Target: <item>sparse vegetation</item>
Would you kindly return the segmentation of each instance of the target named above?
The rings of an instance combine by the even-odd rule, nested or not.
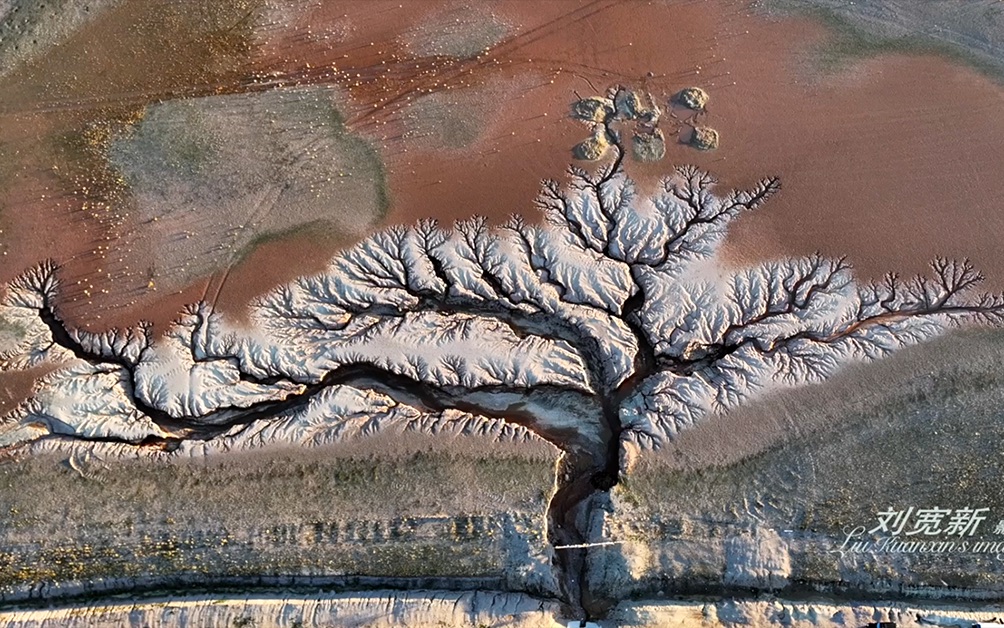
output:
[[[612,493],[615,514],[607,519],[613,538],[632,540],[634,550],[651,557],[647,569],[636,572],[633,594],[644,595],[660,589],[668,571],[682,587],[705,581],[715,587],[722,577],[714,572],[723,552],[721,542],[760,528],[784,533],[786,553],[790,556],[793,578],[815,587],[825,587],[854,575],[856,585],[867,589],[897,591],[903,587],[939,581],[943,586],[998,590],[1004,583],[1001,572],[975,553],[911,558],[909,570],[902,568],[901,555],[877,553],[856,561],[832,553],[850,528],[875,525],[876,513],[887,508],[990,508],[990,516],[974,538],[995,539],[993,528],[1004,509],[1004,498],[997,481],[1004,471],[998,445],[1004,437],[1004,377],[998,366],[1004,357],[1004,332],[955,333],[926,346],[913,348],[882,363],[860,365],[823,384],[777,394],[733,412],[739,422],[754,422],[764,415],[781,415],[793,428],[767,448],[725,465],[708,464],[680,469],[678,451],[666,458],[645,457]],[[734,447],[734,442],[717,442],[717,447]]]
[[[11,345],[17,342],[24,335],[25,331],[21,326],[0,316],[0,346],[5,345]]]
[[[487,575],[499,573],[505,557],[499,523],[506,517],[526,518],[531,530],[540,530],[553,478],[553,460],[530,457],[477,455],[465,456],[420,451],[403,458],[348,458],[307,450],[297,454],[258,454],[217,461],[171,462],[142,459],[89,469],[86,480],[54,457],[42,456],[0,465],[0,502],[10,506],[0,516],[0,592],[38,581],[62,582],[110,578],[190,576],[195,583],[201,578],[312,573],[322,575],[351,573],[400,577]],[[129,508],[123,511],[121,497],[128,496]],[[41,547],[34,540],[47,539]]]
[[[766,404],[772,412],[786,412],[792,424],[813,426],[763,451],[727,466],[711,466],[693,471],[673,470],[650,460],[631,475],[625,497],[634,505],[655,512],[678,511],[685,500],[670,499],[673,494],[700,495],[690,503],[697,512],[721,509],[738,495],[770,501],[780,522],[807,508],[802,528],[837,533],[850,522],[870,522],[877,506],[914,500],[959,508],[978,503],[1004,513],[1004,498],[992,480],[1004,474],[1004,463],[995,446],[1004,436],[1001,408],[1004,400],[1004,375],[994,366],[1004,353],[1004,335],[1000,332],[975,332],[953,335],[894,357],[887,363],[860,366],[824,385],[787,392],[736,412],[757,412],[757,405]],[[821,395],[831,386],[840,386],[838,395]],[[828,404],[812,403],[821,399],[832,400]]]
[[[330,89],[315,87],[168,101],[148,106],[123,131],[106,131],[92,149],[114,185],[88,183],[89,189],[109,190],[103,202],[131,212],[134,220],[146,221],[149,226],[136,236],[137,241],[123,241],[126,254],[137,248],[154,252],[158,259],[156,284],[162,288],[206,275],[236,263],[264,240],[281,238],[290,233],[310,233],[314,239],[332,244],[343,243],[384,216],[390,205],[384,167],[374,148],[365,140],[347,131]],[[123,209],[117,199],[127,194],[136,202]],[[312,150],[304,153],[299,146],[310,137]],[[339,212],[331,212],[332,203],[337,203]]]
[[[458,149],[470,146],[478,139],[486,123],[483,112],[477,110],[475,106],[456,95],[437,93],[418,98],[412,105],[408,116],[411,121],[410,126],[414,127],[413,133],[432,138],[433,142],[446,149]]]
[[[597,127],[592,136],[576,145],[573,149],[573,155],[576,159],[590,161],[600,160],[606,152],[610,145],[606,138],[602,127]]]
[[[660,129],[655,129],[650,132],[635,133],[632,138],[632,149],[634,157],[640,161],[647,162],[661,160],[665,155],[666,148],[663,134]]]
[[[486,6],[471,5],[457,7],[434,13],[405,33],[403,37],[408,49],[422,56],[446,56],[458,59],[470,59],[489,50],[502,41],[511,32],[512,27]]]

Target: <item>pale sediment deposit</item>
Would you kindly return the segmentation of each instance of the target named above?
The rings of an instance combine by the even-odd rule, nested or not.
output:
[[[127,185],[132,230],[117,242],[140,276],[141,284],[163,290],[182,288],[195,279],[230,268],[262,242],[295,233],[309,233],[318,238],[347,242],[359,237],[379,221],[387,207],[381,165],[374,148],[345,129],[337,106],[338,91],[327,86],[169,101],[149,106],[135,123],[115,134],[105,148],[109,164]]]
[[[229,595],[100,602],[78,606],[40,610],[20,610],[0,611],[0,625],[9,628],[41,628],[55,626],[67,628],[145,626],[151,628],[194,628],[202,626],[302,628],[328,626],[368,628],[467,626],[505,626],[515,628],[552,627],[559,612],[556,602],[538,600],[522,594],[491,591],[454,592],[450,591],[421,591],[407,592],[384,590],[361,593],[324,594],[302,597],[294,595],[238,596]]]
[[[489,11],[489,6],[482,6],[471,4],[433,10],[400,36],[406,48],[421,57],[431,57],[444,56],[462,59],[471,58],[488,50],[497,45],[512,33],[513,29],[502,15]]]
[[[21,0],[0,0],[0,76],[5,75],[18,66],[46,53],[50,48],[71,36],[105,10],[119,4],[122,0],[66,0],[62,2],[46,3]]]
[[[968,260],[934,259],[929,277],[857,286],[846,259],[786,258],[737,271],[717,267],[717,252],[734,217],[759,207],[780,188],[776,178],[764,179],[751,189],[715,194],[715,178],[693,167],[678,168],[661,193],[642,204],[622,167],[625,150],[605,120],[596,130],[612,140],[613,162],[594,175],[572,168],[569,186],[545,181],[537,204],[548,216],[547,226],[534,227],[517,217],[495,231],[481,217],[459,223],[449,232],[430,222],[380,232],[334,258],[325,273],[295,281],[257,300],[248,325],[234,324],[205,302],[190,305],[163,337],[153,337],[148,325],[98,334],[66,327],[58,315],[59,269],[45,263],[7,284],[0,314],[19,328],[17,345],[0,356],[0,366],[16,371],[49,362],[64,365],[41,381],[34,396],[5,417],[0,432],[2,446],[100,441],[124,448],[151,446],[170,452],[246,449],[256,444],[326,444],[382,432],[485,436],[499,443],[546,441],[561,451],[546,512],[546,538],[555,554],[530,549],[519,576],[524,586],[549,592],[580,612],[602,618],[617,601],[639,592],[656,592],[668,564],[680,566],[677,591],[701,583],[714,587],[724,580],[725,585],[783,589],[792,579],[781,537],[757,528],[750,538],[722,546],[719,540],[746,530],[742,517],[698,532],[691,544],[701,556],[650,560],[631,553],[646,544],[630,543],[622,555],[591,552],[581,546],[607,538],[609,525],[631,505],[621,481],[621,447],[626,441],[654,451],[714,413],[743,405],[763,389],[825,381],[847,362],[874,360],[931,338],[964,320],[998,325],[1004,317],[1004,297],[978,292],[982,276]],[[671,533],[646,550],[671,556],[680,545]],[[385,568],[386,574],[423,573],[414,561]],[[805,580],[830,582],[851,577],[807,570]],[[294,552],[292,563],[278,561],[274,569],[283,573],[304,563]],[[8,578],[14,588],[34,580],[33,576],[13,572]],[[163,558],[177,562],[178,549],[166,540]],[[477,575],[496,570],[491,562],[476,566]],[[664,507],[665,495],[649,506]]]
[[[1002,613],[1002,607],[994,605],[963,607],[940,607],[891,602],[869,602],[795,601],[772,598],[755,599],[712,599],[705,601],[662,601],[646,600],[622,603],[612,612],[609,621],[599,623],[605,628],[640,628],[645,627],[684,628],[695,627],[710,628],[740,626],[751,628],[765,628],[779,626],[790,628],[858,628],[874,622],[893,622],[905,628],[931,625],[966,627],[977,621],[986,621]]]
[[[356,593],[324,593],[302,596],[292,593],[264,595],[226,595],[103,601],[65,607],[0,611],[0,626],[7,628],[110,628],[142,625],[151,628],[193,628],[199,626],[232,626],[290,628],[320,627],[363,628],[432,628],[474,626],[481,628],[560,628],[576,625],[580,618],[565,616],[554,601],[537,599],[523,594],[492,591],[453,592],[435,590],[407,592],[382,590]],[[745,599],[712,599],[702,600],[640,600],[618,604],[608,619],[592,622],[601,628],[716,628],[743,626],[750,628],[856,628],[880,621],[892,621],[905,628],[927,627],[966,628],[977,621],[987,621],[1004,613],[1004,607],[994,605],[961,607],[905,604],[894,602],[841,603],[822,600],[793,601],[773,598]]]
[[[714,179],[699,167],[678,169],[655,197],[618,170],[625,148],[604,131],[585,155],[614,155],[614,164],[573,174],[572,185],[544,184],[535,215],[494,228],[488,219],[465,220],[451,230],[426,222],[373,235],[312,276],[286,283],[255,301],[243,322],[215,310],[209,289],[162,337],[145,326],[94,334],[62,317],[63,290],[78,290],[49,264],[10,282],[2,305],[10,351],[1,356],[5,369],[53,368],[0,426],[2,443],[70,456],[38,472],[34,491],[16,474],[6,488],[24,501],[8,511],[1,573],[9,600],[156,587],[171,579],[189,585],[313,584],[366,572],[371,587],[439,584],[525,592],[628,626],[693,622],[693,605],[620,604],[672,592],[747,589],[793,596],[821,586],[852,599],[859,593],[999,598],[1002,570],[987,555],[961,556],[944,566],[903,555],[830,556],[844,522],[872,522],[878,507],[871,470],[882,470],[884,495],[905,496],[921,477],[937,488],[909,495],[922,506],[951,486],[941,506],[995,508],[1000,438],[998,363],[975,373],[938,373],[865,413],[826,411],[817,387],[794,409],[826,417],[833,431],[795,441],[796,420],[775,422],[719,469],[706,464],[697,476],[638,464],[629,476],[619,465],[620,447],[667,448],[766,389],[819,383],[850,362],[870,360],[933,337],[965,316],[1000,323],[1003,299],[972,292],[982,277],[972,264],[939,259],[925,278],[870,284],[869,269],[903,269],[904,259],[878,258],[901,246],[926,253],[939,239],[905,232],[963,215],[943,211],[945,193],[970,216],[979,215],[981,198],[995,199],[992,176],[975,191],[943,185],[961,167],[974,180],[996,160],[952,157],[960,127],[939,122],[959,114],[984,156],[996,150],[994,108],[973,105],[997,98],[997,88],[939,61],[883,57],[833,81],[789,82],[790,37],[766,37],[754,23],[751,37],[694,37],[701,52],[714,40],[715,107],[729,154],[694,154],[736,180],[779,171],[793,184],[785,196],[817,234],[742,218],[736,225],[771,242],[742,249],[725,226],[778,189],[772,177],[745,191],[712,193]],[[152,105],[104,150],[155,237],[176,263],[166,270],[144,268],[140,289],[221,269],[266,239],[331,218],[358,218],[360,236],[372,225],[349,209],[326,168],[348,164],[326,132],[347,139],[327,104],[304,111],[298,96],[334,90],[308,86],[253,95],[207,96]],[[488,39],[431,50],[422,85],[375,102],[410,102],[421,131],[452,152],[453,189],[442,182],[443,161],[397,154],[398,217],[509,213],[527,200],[510,152],[533,181],[556,171],[522,144],[569,147],[576,142],[527,103],[491,119],[505,134],[442,113],[460,101],[431,93],[482,68],[528,69],[540,86],[607,77],[594,61],[632,76],[677,75],[628,49],[571,50],[575,72],[543,29],[505,49],[507,34],[492,21]],[[289,478],[270,468],[230,478],[229,513],[211,495],[194,506],[180,503],[226,473],[140,472],[101,452],[138,450],[167,458],[250,450],[263,444],[332,445],[375,435],[450,439],[481,435],[494,446],[549,444],[555,459],[526,465],[490,455],[463,462],[409,458],[410,482],[377,463],[308,469],[288,462]],[[768,602],[702,603],[699,620],[706,624],[857,625],[866,618],[910,620],[886,608]],[[594,42],[575,28],[617,39],[655,8],[634,3],[594,3],[554,21],[569,41]],[[375,90],[386,72],[348,46],[337,58],[343,82],[354,62],[355,91]],[[899,121],[901,95],[919,123],[905,129],[882,115],[819,125],[863,102],[883,102]],[[495,502],[443,504],[443,487],[484,488],[453,471],[473,465]],[[983,94],[955,113],[915,73],[929,65],[945,91]],[[472,620],[473,614],[404,617],[380,597],[380,612],[407,626]],[[819,240],[864,262],[864,278],[836,255],[797,256]],[[891,206],[910,212],[895,246],[878,225]],[[613,109],[652,126],[660,115],[622,94]],[[952,255],[994,251],[959,227]],[[380,491],[395,492],[408,514],[380,513]],[[51,513],[91,517],[83,535]],[[677,40],[677,58],[693,66],[692,44]],[[820,152],[809,139],[835,139],[842,150]],[[384,55],[386,41],[368,35],[362,47]],[[304,60],[294,77],[323,81]],[[642,156],[683,149],[654,142]],[[743,55],[748,40],[778,45]],[[99,496],[107,511],[76,511]],[[257,515],[222,525],[251,504]],[[790,437],[771,452],[771,429]],[[274,108],[287,124],[267,131]],[[484,43],[468,67],[444,62],[476,53]],[[254,162],[262,154],[275,156],[276,169]],[[250,614],[224,617],[233,624],[257,621]],[[375,179],[354,170],[373,197]],[[779,109],[792,132],[776,133]],[[207,504],[219,529],[204,526]],[[995,238],[991,220],[976,235]],[[897,166],[888,151],[912,157]],[[269,185],[248,185],[249,172]]]

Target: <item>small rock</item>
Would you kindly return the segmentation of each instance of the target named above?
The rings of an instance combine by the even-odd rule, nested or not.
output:
[[[681,91],[674,97],[674,101],[690,109],[697,111],[703,111],[708,103],[710,97],[703,89],[696,87],[689,87]]]
[[[689,142],[691,146],[700,150],[711,150],[716,149],[719,145],[719,134],[715,129],[708,127],[695,127]]]
[[[610,143],[606,141],[606,136],[600,132],[588,139],[578,143],[570,152],[574,158],[589,162],[593,162],[602,157],[606,150],[610,147]]]
[[[661,130],[654,128],[651,132],[634,133],[632,140],[633,155],[640,161],[647,162],[661,160],[665,155],[666,148],[664,136]]]
[[[646,127],[653,127],[658,124],[662,111],[653,103],[650,107],[640,110],[638,116],[639,124]]]
[[[601,97],[588,97],[575,102],[572,106],[572,116],[577,119],[589,122],[603,122],[607,116],[613,113],[615,109],[613,101],[609,99]]]
[[[614,100],[616,113],[621,118],[630,120],[635,119],[642,108],[640,99],[636,93],[630,90],[622,89],[617,92]]]

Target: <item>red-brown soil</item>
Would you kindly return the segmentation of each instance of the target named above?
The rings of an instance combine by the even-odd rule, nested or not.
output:
[[[128,209],[102,165],[100,140],[86,128],[102,129],[141,110],[144,105],[160,99],[210,93],[238,84],[247,73],[242,61],[249,49],[241,28],[231,28],[231,22],[248,11],[246,0],[180,4],[169,0],[130,0],[99,15],[87,26],[30,63],[0,77],[0,228],[4,229],[0,243],[4,263],[0,267],[0,281],[7,280],[46,258],[61,264],[62,297],[59,311],[74,325],[96,328],[134,324],[140,317],[154,320],[161,329],[178,314],[178,306],[199,297],[197,287],[173,298],[147,287],[140,269],[126,267],[114,250],[118,236],[131,226],[127,222]]]
[[[30,397],[36,380],[52,371],[52,366],[45,365],[22,371],[14,371],[0,372],[0,418],[14,409],[19,404]]]
[[[760,211],[739,221],[726,252],[736,262],[817,251],[847,256],[865,277],[888,271],[916,272],[935,254],[972,257],[998,285],[1004,285],[1004,256],[995,251],[1004,215],[995,209],[1004,181],[997,175],[1004,152],[1004,126],[998,120],[1001,87],[967,68],[933,57],[887,56],[864,61],[835,74],[820,74],[812,64],[813,50],[828,38],[824,28],[802,19],[767,19],[749,12],[746,1],[617,3],[610,0],[533,3],[511,0],[491,4],[491,11],[514,29],[509,36],[478,58],[416,57],[403,42],[402,34],[436,15],[468,4],[459,1],[381,2],[311,2],[300,14],[292,10],[256,31],[251,57],[199,76],[223,77],[213,91],[236,91],[299,83],[336,83],[345,89],[348,127],[376,144],[385,160],[392,206],[388,222],[406,223],[432,216],[446,223],[480,213],[498,222],[514,211],[533,216],[532,200],[542,177],[561,178],[573,145],[586,131],[565,116],[575,95],[595,94],[618,82],[643,88],[664,99],[682,87],[699,84],[712,94],[706,123],[720,130],[723,145],[709,154],[673,144],[660,164],[629,164],[629,172],[649,184],[675,164],[695,163],[716,173],[726,186],[745,186],[768,174],[781,175],[784,191]],[[101,309],[102,288],[114,293],[115,285],[94,278],[96,298],[74,300],[66,305],[74,322],[101,327],[150,317],[162,323],[174,318],[181,303],[218,293],[220,307],[237,314],[254,295],[300,274],[320,270],[334,247],[300,236],[267,244],[233,268],[178,294],[105,295],[110,308]],[[72,211],[55,211],[53,199],[73,191],[58,188],[43,155],[25,165],[16,184],[3,189],[4,279],[45,256],[69,263],[68,284],[94,277],[99,261],[93,252],[103,236],[92,223],[76,226]],[[411,136],[415,101],[448,92],[469,105],[457,114],[474,116],[481,130],[467,146],[444,147],[434,138]],[[1,134],[34,131],[42,136],[69,123],[62,117],[43,113],[34,119],[6,108]],[[148,86],[152,92],[170,90],[171,82]]]
[[[970,256],[997,286],[1004,286],[1004,259],[995,245],[1004,228],[1004,214],[995,210],[1004,182],[997,174],[1004,155],[1004,128],[997,114],[1004,91],[994,82],[970,69],[936,57],[885,56],[861,62],[837,73],[821,74],[814,65],[813,52],[828,40],[825,28],[804,19],[769,19],[749,13],[743,2],[672,3],[618,3],[602,2],[496,3],[492,9],[519,30],[474,63],[440,59],[422,67],[422,78],[385,79],[375,68],[397,67],[403,55],[398,35],[421,19],[411,3],[405,11],[388,1],[364,16],[353,3],[328,5],[305,18],[313,33],[323,32],[326,19],[354,25],[350,38],[337,45],[307,47],[302,30],[275,50],[292,64],[274,71],[295,73],[295,65],[336,63],[357,106],[350,124],[383,146],[393,203],[390,221],[406,223],[428,216],[448,222],[478,213],[500,221],[513,212],[533,214],[531,203],[542,177],[561,178],[572,145],[584,136],[584,130],[565,116],[574,95],[596,93],[619,81],[665,97],[690,84],[706,87],[712,98],[705,122],[721,131],[722,147],[706,154],[682,145],[670,145],[666,159],[656,164],[629,164],[629,173],[650,184],[675,164],[694,163],[715,173],[726,187],[749,185],[762,176],[780,174],[784,191],[760,211],[741,219],[732,233],[726,256],[738,263],[785,255],[846,255],[862,277],[877,277],[887,271],[922,272],[933,255]],[[430,89],[498,93],[499,82],[513,85],[509,99],[483,98],[486,126],[477,140],[464,149],[436,150],[400,136],[408,106]],[[459,3],[424,4],[430,14]]]

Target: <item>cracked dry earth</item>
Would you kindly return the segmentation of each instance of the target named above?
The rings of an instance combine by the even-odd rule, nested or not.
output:
[[[17,371],[48,363],[55,368],[38,382],[33,396],[0,422],[0,447],[14,449],[49,438],[121,443],[183,452],[194,443],[242,441],[305,443],[321,434],[337,440],[397,427],[433,434],[485,434],[500,441],[542,438],[562,450],[547,514],[547,538],[553,547],[603,541],[595,516],[625,469],[624,447],[657,448],[707,414],[735,406],[761,390],[822,380],[848,361],[879,358],[900,347],[924,340],[963,320],[999,323],[1004,310],[1002,297],[975,292],[982,277],[968,261],[935,260],[932,276],[857,285],[845,259],[791,258],[735,271],[715,262],[729,222],[741,212],[757,208],[779,189],[777,178],[764,179],[751,190],[715,194],[713,177],[692,167],[678,168],[653,197],[642,197],[624,171],[617,113],[611,111],[602,123],[614,149],[614,160],[594,173],[570,168],[568,185],[545,181],[538,203],[546,220],[532,226],[516,217],[497,230],[476,217],[445,231],[432,222],[380,232],[334,258],[325,272],[283,286],[257,299],[247,325],[230,322],[203,303],[192,305],[163,337],[153,338],[149,325],[97,334],[67,327],[60,319],[58,266],[50,263],[26,272],[6,287],[0,317],[17,338],[0,359],[0,368]],[[604,617],[614,604],[589,577],[589,547],[556,549],[552,554],[561,600],[574,616]]]

